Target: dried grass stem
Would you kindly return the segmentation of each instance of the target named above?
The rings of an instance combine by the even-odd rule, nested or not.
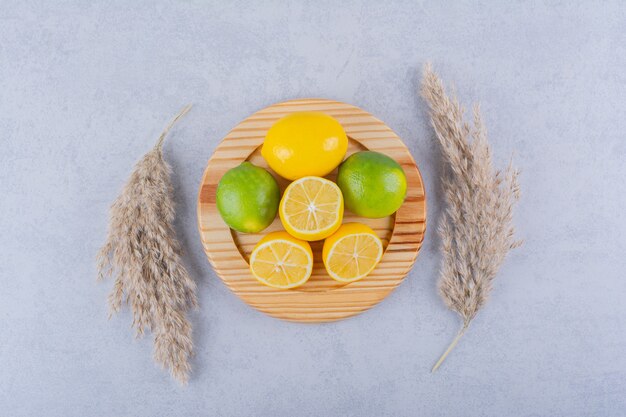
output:
[[[503,171],[494,171],[489,143],[478,104],[473,108],[473,125],[465,121],[463,108],[456,97],[447,95],[442,82],[428,63],[424,69],[421,94],[429,105],[431,122],[440,145],[446,168],[442,183],[447,206],[439,227],[443,257],[439,283],[439,292],[448,307],[460,315],[463,326],[449,347],[435,365],[433,371],[437,369],[456,345],[477,313],[485,305],[492,288],[492,282],[508,252],[521,244],[514,239],[515,230],[512,222],[513,206],[519,197],[518,172],[511,164]]]
[[[171,169],[162,156],[162,144],[171,127],[191,109],[191,105],[184,107],[164,130],[154,147],[137,164],[124,188],[111,207],[109,229],[106,241],[98,255],[99,279],[112,275],[116,281],[108,298],[110,314],[119,312],[124,301],[131,307],[136,335],[141,337],[147,329],[154,334],[154,360],[166,368],[178,380],[185,384],[191,370],[189,360],[193,352],[192,327],[185,314],[188,308],[197,306],[195,283],[190,277],[181,260],[181,247],[174,232],[175,207],[170,176]]]

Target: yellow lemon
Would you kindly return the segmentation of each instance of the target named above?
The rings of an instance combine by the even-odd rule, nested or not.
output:
[[[293,236],[303,240],[312,241],[324,239],[334,233],[341,224],[344,209],[341,191],[335,183],[324,178],[309,176],[294,181],[286,188],[279,205],[279,215],[284,228]]]
[[[268,233],[255,247],[250,258],[250,270],[258,281],[268,286],[281,289],[288,289],[297,287],[305,283],[311,275],[313,264],[313,255],[309,243],[295,238],[283,231]]]
[[[293,180],[308,176],[326,176],[341,163],[347,151],[348,141],[345,131],[337,120],[323,113],[315,112],[300,112],[288,115],[277,121],[267,132],[261,151],[262,155],[273,170],[286,179]]]
[[[366,225],[358,223],[345,223],[334,234],[325,240],[322,254],[324,264],[329,275],[337,281],[346,283],[360,280],[367,276],[376,266],[382,257],[383,251],[382,243],[372,229]]]

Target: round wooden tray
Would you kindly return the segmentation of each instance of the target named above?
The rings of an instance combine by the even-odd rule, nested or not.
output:
[[[206,254],[214,269],[229,288],[249,305],[271,316],[296,322],[322,322],[343,319],[367,310],[385,298],[404,278],[414,263],[424,237],[426,217],[425,191],[419,170],[404,143],[388,126],[362,109],[345,103],[322,99],[300,99],[275,104],[255,113],[236,126],[221,142],[208,162],[199,192],[198,211],[199,230]],[[348,284],[340,284],[330,278],[324,268],[321,258],[322,242],[311,242],[314,255],[314,266],[312,276],[306,284],[294,290],[277,290],[261,284],[250,274],[248,260],[253,247],[266,233],[283,229],[278,216],[268,228],[259,234],[244,234],[233,231],[223,222],[216,208],[216,186],[225,172],[247,160],[268,170],[277,180],[282,191],[289,182],[273,172],[259,153],[266,133],[273,123],[285,115],[301,111],[320,111],[332,116],[342,124],[349,138],[348,154],[367,149],[387,154],[401,164],[407,177],[408,187],[406,200],[395,215],[381,219],[368,219],[359,217],[346,210],[343,222],[356,221],[369,224],[382,240],[385,250],[382,260],[372,273],[360,281]],[[326,177],[335,180],[336,171]]]

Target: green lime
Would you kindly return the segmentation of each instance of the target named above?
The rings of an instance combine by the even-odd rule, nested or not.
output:
[[[276,180],[264,169],[256,166],[249,162],[244,162],[238,166],[227,171],[221,179],[217,187],[216,196],[217,207],[222,218],[228,226],[237,231],[247,233],[256,233],[261,231],[271,224],[275,217],[278,209],[280,198],[280,191]]]
[[[343,193],[345,208],[360,216],[370,218],[379,218],[389,216],[398,210],[402,204],[406,195],[407,185],[405,174],[401,166],[391,158],[381,153],[370,151],[363,151],[354,154],[347,158],[339,167],[337,179],[337,183]]]

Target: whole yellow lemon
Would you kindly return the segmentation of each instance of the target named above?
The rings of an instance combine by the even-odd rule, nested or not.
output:
[[[328,174],[340,164],[347,152],[348,140],[346,134],[340,123],[331,116],[318,112],[298,112],[286,116],[277,121],[268,131],[261,151],[262,155],[273,170],[281,176],[290,180],[294,180],[307,176],[315,176],[322,177]]]

